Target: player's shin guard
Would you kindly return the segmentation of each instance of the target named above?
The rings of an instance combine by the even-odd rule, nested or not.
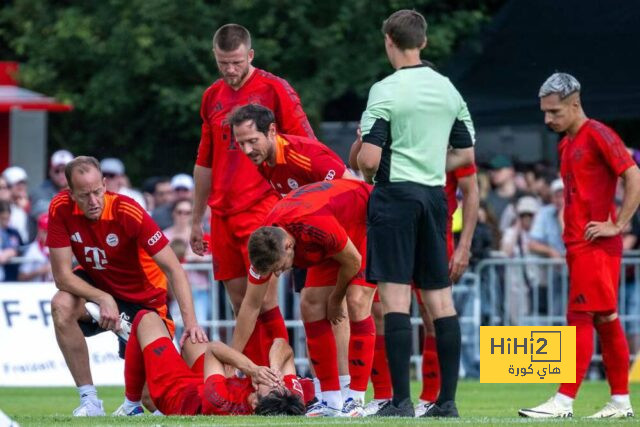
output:
[[[607,377],[612,395],[627,395],[629,392],[628,382],[629,376],[629,350],[627,341],[619,319],[619,317],[612,321],[595,325],[601,346],[602,355]]]
[[[429,335],[425,335],[423,347],[422,372],[422,392],[420,396],[420,400],[430,402],[435,402],[438,397],[440,389],[440,368],[438,358],[438,353],[436,347],[436,341],[435,336]]]
[[[337,355],[336,344],[330,322],[325,319],[313,322],[304,322],[305,331],[307,339],[307,344],[310,358],[314,368],[316,375],[320,382],[322,392],[329,391],[340,391],[340,386],[338,376]]]
[[[356,391],[364,393],[367,388],[369,378],[371,374],[375,343],[375,325],[373,317],[369,316],[361,321],[350,322],[350,334],[348,360],[349,360],[350,390]]]
[[[388,364],[384,335],[376,335],[372,368],[371,373],[371,381],[373,386],[374,394],[373,398],[379,400],[391,399],[392,395],[391,382]]]
[[[438,406],[450,401],[454,401],[458,382],[460,362],[461,342],[461,334],[459,321],[457,315],[446,317],[433,320],[436,333],[436,346],[440,365],[441,387],[440,394],[437,401]]]
[[[140,402],[142,393],[146,378],[144,363],[144,357],[137,336],[137,330],[139,323],[142,317],[149,312],[144,310],[137,313],[132,324],[130,335],[125,350],[125,364],[124,368],[125,386],[125,396],[129,401],[136,402]]]
[[[593,330],[594,332],[593,318],[590,314],[583,312],[569,311],[567,314],[567,325],[576,327],[576,383],[564,383],[560,385],[558,392],[571,398],[575,398],[581,383],[589,367],[593,351]]]

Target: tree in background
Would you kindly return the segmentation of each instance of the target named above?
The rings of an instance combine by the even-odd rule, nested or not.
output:
[[[392,71],[386,59],[380,31],[382,20],[396,9],[414,8],[425,14],[429,23],[427,59],[441,66],[465,37],[476,34],[503,1],[497,0],[449,2],[445,0],[381,1],[243,0],[230,2],[197,0],[106,0],[97,2],[42,0],[13,0],[0,9],[0,59],[20,61],[20,82],[25,87],[46,93],[75,106],[74,113],[51,116],[50,148],[66,147],[75,153],[90,154],[98,157],[117,156],[124,160],[134,183],[147,176],[191,170],[200,132],[199,106],[202,91],[218,77],[211,49],[211,38],[216,28],[227,22],[241,23],[252,32],[256,54],[254,64],[289,80],[300,94],[306,111],[316,128],[324,115],[354,121],[353,114],[325,110],[329,103],[347,95],[363,102],[372,83]]]

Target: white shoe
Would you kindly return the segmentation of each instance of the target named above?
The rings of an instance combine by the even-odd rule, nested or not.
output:
[[[533,408],[527,409],[520,409],[518,412],[521,417],[536,418],[569,418],[573,417],[572,405],[567,406],[559,404],[553,396],[549,400],[542,404]]]
[[[365,413],[364,409],[363,402],[359,400],[355,400],[352,398],[348,398],[344,403],[342,411],[344,417],[364,417]]]
[[[113,332],[119,337],[125,341],[128,341],[132,326],[130,322],[122,318],[122,313],[121,315],[120,323],[121,329],[119,332]],[[100,314],[100,309],[98,304],[91,302],[86,302],[85,307],[90,316],[97,322],[100,322],[101,317]]]
[[[592,415],[586,418],[621,418],[634,417],[634,413],[632,408],[630,405],[620,404],[613,401],[609,401],[604,407],[604,408]]]
[[[311,417],[343,417],[344,415],[342,411],[327,406],[326,402],[317,402],[308,408],[304,416]]]
[[[0,426],[7,427],[20,427],[18,423],[10,418],[1,410],[0,411]]]
[[[87,399],[83,401],[82,400],[80,406],[73,410],[73,416],[79,417],[106,416],[105,412],[103,408],[103,404],[102,400]]]
[[[420,400],[415,406],[414,409],[416,419],[417,418],[423,416],[427,411],[434,403],[435,402],[432,402]]]
[[[137,405],[132,409],[128,410],[125,408],[125,404],[124,403],[119,406],[111,415],[114,416],[140,416],[144,415],[144,410],[141,405]]]
[[[365,416],[371,416],[375,415],[378,411],[380,409],[385,405],[390,402],[390,399],[376,399],[372,400],[364,406],[364,410]]]

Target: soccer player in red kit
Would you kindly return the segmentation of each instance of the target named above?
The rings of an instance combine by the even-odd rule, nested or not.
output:
[[[362,181],[341,179],[339,180],[318,182],[304,186],[290,193],[278,203],[264,221],[265,226],[253,232],[249,242],[249,253],[252,264],[249,280],[252,291],[258,298],[265,293],[259,285],[293,267],[308,268],[305,285],[301,293],[301,313],[305,328],[309,355],[321,384],[322,402],[314,411],[307,412],[307,416],[362,416],[364,395],[371,369],[375,339],[375,328],[370,312],[375,286],[366,282],[364,276],[366,237],[366,209],[371,187]],[[349,345],[349,365],[351,381],[345,402],[342,397],[338,375],[336,346],[331,325],[346,318],[341,306],[346,294],[351,334]],[[236,329],[249,328],[239,317]]]
[[[567,249],[567,261],[569,273],[569,295],[567,311],[567,323],[576,328],[576,382],[561,384],[556,395],[539,406],[518,411],[521,416],[536,418],[573,417],[573,401],[592,359],[594,327],[598,334],[606,374],[610,387],[611,399],[603,409],[594,414],[591,418],[620,418],[633,416],[628,387],[629,349],[617,312],[619,279],[622,250],[621,232],[634,214],[640,201],[640,171],[617,134],[607,126],[586,116],[581,106],[579,82],[571,75],[564,73],[555,73],[544,82],[539,91],[540,103],[546,123],[553,131],[566,134],[559,144],[560,168],[564,186],[565,201],[563,238]],[[614,204],[616,184],[619,177],[624,181],[624,198],[618,216]]]
[[[90,336],[107,330],[120,331],[121,319],[131,321],[137,312],[143,309],[153,310],[163,318],[170,330],[174,328],[167,309],[167,284],[171,283],[186,326],[181,343],[189,336],[191,340],[203,342],[207,340],[205,333],[197,324],[189,284],[185,273],[159,228],[142,208],[131,198],[106,191],[105,183],[96,158],[81,156],[68,163],[65,170],[69,188],[56,195],[50,204],[47,240],[55,283],[59,290],[51,300],[52,315],[57,340],[81,396],[81,405],[73,413],[77,416],[105,415],[92,382],[87,346],[83,336]],[[137,383],[134,372],[132,377],[125,374],[125,405],[132,411],[140,406],[140,399],[144,380]],[[92,324],[83,304],[91,300],[99,305],[101,319],[98,324]],[[79,264],[78,269],[72,270],[72,259],[74,255]],[[124,358],[124,346],[121,341],[120,356]]]
[[[270,349],[270,367],[258,366],[241,353],[220,342],[212,342],[205,344],[185,343],[182,357],[178,353],[162,320],[156,313],[141,310],[134,319],[128,346],[135,346],[142,355],[141,360],[152,400],[165,415],[298,415],[304,414],[303,389],[296,376],[292,349],[284,339],[276,340]],[[245,373],[245,378],[225,376],[225,365]]]
[[[207,204],[211,209],[212,253],[215,279],[223,282],[235,313],[237,314],[246,289],[246,278],[249,266],[246,244],[250,233],[257,228],[279,198],[238,147],[226,117],[235,107],[255,102],[274,110],[278,127],[284,133],[312,137],[313,133],[296,92],[286,81],[251,65],[254,53],[251,47],[251,37],[246,28],[236,24],[227,24],[217,30],[213,39],[213,50],[221,77],[204,92],[201,105],[202,131],[194,171],[195,191],[191,246],[196,254],[202,255],[205,250],[201,224]],[[255,361],[265,357],[265,349],[260,345],[259,334],[261,326],[258,322],[255,332],[244,351]],[[271,290],[263,306],[265,310],[277,309],[277,286],[270,286]]]

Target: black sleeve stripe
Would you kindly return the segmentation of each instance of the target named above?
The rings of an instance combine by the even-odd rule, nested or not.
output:
[[[472,137],[463,121],[456,119],[452,127],[449,140],[449,144],[454,148],[468,148],[473,147],[473,142]]]
[[[376,119],[369,133],[363,136],[363,142],[369,143],[380,147],[384,147],[389,142],[390,132],[390,123],[383,119]]]

